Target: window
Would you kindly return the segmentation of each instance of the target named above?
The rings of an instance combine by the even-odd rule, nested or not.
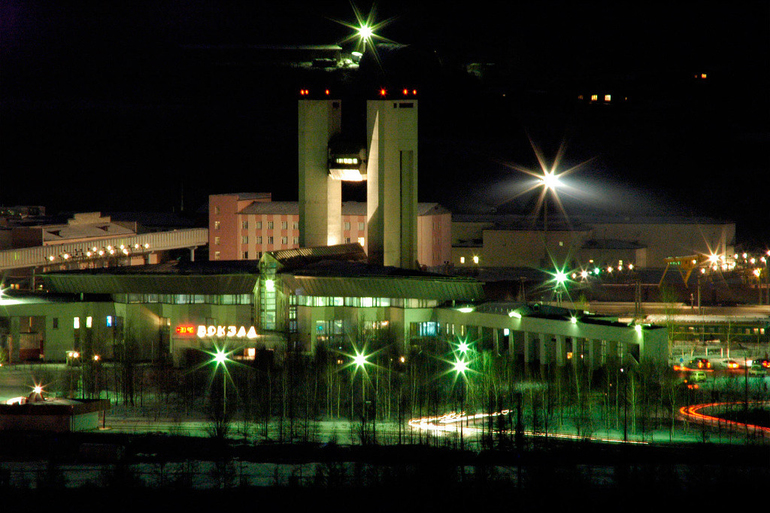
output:
[[[349,237],[345,237],[344,242],[347,244],[351,243],[351,238]]]
[[[256,239],[256,244],[262,244],[262,236],[257,236]]]
[[[58,329],[59,327],[59,319],[55,317],[55,318],[52,319],[52,325],[53,329]]]
[[[220,207],[218,206],[214,206],[214,214],[220,214]]]
[[[267,240],[267,244],[271,245],[274,244],[274,237],[272,236],[268,236]]]
[[[247,229],[248,229],[249,224],[248,220],[244,220],[243,222],[242,220],[242,229],[246,230]]]
[[[256,229],[261,230],[262,228],[262,222],[260,221],[256,221],[255,226]]]
[[[215,260],[219,260],[221,256],[221,255],[220,251],[216,251],[214,254],[214,258]]]
[[[466,257],[462,256],[460,258],[460,263],[463,264],[465,263],[465,258]]]
[[[221,225],[220,221],[215,221],[214,224],[214,228],[215,230],[219,230]]]
[[[281,224],[281,228],[285,230],[286,229],[288,229],[288,222],[284,221]]]
[[[274,227],[274,222],[272,221],[268,221],[267,224],[267,229],[272,230]]]
[[[604,97],[604,101],[606,102],[610,102],[611,100],[611,95],[609,94],[605,94]]]
[[[288,237],[281,237],[281,244],[286,245],[288,244]]]
[[[365,245],[365,238],[363,237],[358,237],[357,241],[363,248]]]
[[[479,262],[479,257],[474,255],[473,258],[473,262],[474,264],[478,264]]]
[[[248,244],[248,236],[242,236],[242,244]]]
[[[299,243],[299,237],[293,237],[293,243],[294,245],[298,245]]]
[[[220,243],[220,237],[218,236],[217,235],[214,239],[214,243],[215,245],[219,245]]]
[[[359,221],[358,226],[359,231],[364,231],[365,229],[365,224],[364,222],[360,222]]]
[[[349,231],[351,228],[351,223],[349,222],[345,222],[344,225],[344,230]]]
[[[244,260],[248,260],[248,252],[246,251],[244,251],[242,255],[242,259]]]
[[[293,222],[292,224],[292,228],[295,230],[299,229],[299,223],[297,222]]]

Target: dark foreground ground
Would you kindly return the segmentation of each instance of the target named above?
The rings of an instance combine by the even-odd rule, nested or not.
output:
[[[262,512],[267,509],[328,511],[354,508],[361,511],[477,511],[500,505],[505,509],[553,511],[570,508],[597,510],[633,510],[676,506],[745,508],[752,502],[751,497],[760,497],[770,478],[770,444],[731,445],[701,444],[641,446],[589,442],[519,441],[521,450],[514,445],[480,452],[416,445],[376,446],[346,446],[310,444],[237,445],[212,438],[112,433],[82,433],[62,435],[2,433],[0,437],[0,497],[4,506],[34,507],[34,511],[80,511],[91,508],[106,511],[221,511],[223,507]],[[208,487],[196,486],[190,476],[175,474],[149,484],[138,477],[140,469],[162,470],[165,465],[190,461],[214,463],[203,477]],[[255,486],[242,479],[237,470],[246,463],[284,468],[304,468],[304,476],[291,472],[266,486]],[[60,469],[75,469],[100,467],[100,480],[77,487],[66,484]],[[41,469],[30,486],[21,487],[13,483],[7,466],[27,461]]]

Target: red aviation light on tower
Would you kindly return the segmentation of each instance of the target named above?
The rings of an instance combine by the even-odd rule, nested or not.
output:
[[[417,88],[401,87],[400,89],[394,87],[394,91],[400,91],[401,97],[417,97]],[[381,99],[385,99],[390,96],[389,91],[387,87],[380,87],[376,95]],[[392,97],[398,96],[398,93],[393,93]]]
[[[332,98],[333,94],[331,88],[317,88],[312,90],[307,88],[301,88],[298,92],[300,98],[307,99],[328,99]]]

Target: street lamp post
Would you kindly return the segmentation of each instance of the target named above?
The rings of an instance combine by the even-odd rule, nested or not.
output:
[[[365,367],[368,363],[368,357],[365,353],[356,351],[353,361],[356,371],[361,371],[361,407],[362,435],[362,442],[364,441],[366,433],[366,424],[367,420],[366,407],[366,384]]]
[[[214,355],[214,361],[216,365],[215,371],[222,365],[222,399],[223,405],[222,409],[223,415],[223,421],[227,413],[227,370],[226,365],[229,360],[227,353],[221,349],[217,349]]]
[[[464,450],[464,436],[463,427],[465,412],[464,410],[466,377],[465,374],[468,368],[468,364],[463,357],[456,359],[453,365],[453,368],[456,374],[456,378],[461,380],[460,389],[460,436],[461,450]]]

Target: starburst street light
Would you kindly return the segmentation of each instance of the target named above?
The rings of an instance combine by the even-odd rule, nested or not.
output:
[[[393,21],[393,18],[376,22],[375,17],[376,13],[374,5],[366,17],[364,17],[355,5],[351,3],[356,20],[355,24],[338,20],[332,20],[353,30],[350,35],[341,40],[340,45],[352,41],[357,41],[353,53],[364,54],[368,48],[372,53],[379,64],[380,62],[375,47],[375,40],[387,42],[394,42],[378,34],[378,31]]]
[[[509,163],[505,163],[506,166],[530,176],[535,179],[527,187],[502,203],[498,207],[530,192],[539,189],[540,191],[535,208],[535,219],[539,216],[541,208],[543,212],[543,219],[544,237],[547,233],[548,227],[548,206],[549,198],[556,206],[562,215],[567,219],[567,215],[560,197],[559,192],[570,193],[577,192],[565,182],[563,178],[576,171],[593,159],[588,160],[566,169],[561,169],[561,164],[566,148],[565,143],[560,145],[552,163],[548,163],[542,151],[531,138],[528,139],[535,154],[539,169],[532,169]]]
[[[227,364],[232,361],[228,356],[232,353],[227,351],[223,348],[215,347],[214,353],[209,353],[213,355],[211,360],[215,365],[214,372],[222,366],[222,406],[223,418],[225,418],[227,413],[226,406],[227,408],[227,380],[229,376],[229,372],[227,368]]]

